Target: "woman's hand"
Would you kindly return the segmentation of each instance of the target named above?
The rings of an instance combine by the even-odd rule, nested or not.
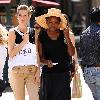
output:
[[[68,52],[70,56],[73,56],[75,53],[75,48],[73,43],[72,42],[72,41],[70,37],[71,30],[68,26],[64,31],[64,34],[66,41],[68,49]]]
[[[38,85],[39,87],[40,85],[40,68],[38,67],[36,72],[34,76],[34,83]]]
[[[70,33],[70,28],[67,26],[64,30],[64,36],[67,38],[71,37],[70,36],[69,31]]]
[[[53,66],[53,64],[51,60],[47,60],[47,64],[49,68],[52,68]]]
[[[8,39],[8,49],[9,57],[12,58],[17,54],[18,54],[19,51],[22,50],[22,49],[24,46],[29,40],[29,34],[24,34],[22,38],[23,38],[23,41],[19,44],[16,46],[15,45],[15,41],[16,37],[14,29],[13,28],[9,30]],[[29,33],[28,31],[27,33]]]

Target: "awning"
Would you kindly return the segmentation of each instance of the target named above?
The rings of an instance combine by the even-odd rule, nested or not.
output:
[[[80,2],[82,0],[72,0],[72,2]]]
[[[12,3],[11,2],[11,0],[0,0],[0,4]]]
[[[59,6],[60,4],[56,2],[54,2],[43,0],[32,0],[33,6]]]

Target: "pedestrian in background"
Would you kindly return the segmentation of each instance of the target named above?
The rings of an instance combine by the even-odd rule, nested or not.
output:
[[[7,36],[8,32],[0,23],[0,96],[2,96],[2,93],[5,87],[3,86],[5,86],[3,80],[3,70],[6,59],[7,55],[7,50],[6,46],[7,42]]]
[[[82,64],[84,67],[84,74],[86,83],[87,83],[91,90],[93,94],[94,98],[94,100],[100,100],[100,6],[98,7],[96,7],[92,8],[92,9],[90,13],[90,17],[91,23],[89,27],[84,31],[82,33],[80,39],[80,56],[82,60]]]
[[[80,13],[76,13],[73,17],[72,24],[72,29],[75,34],[76,35],[80,35],[81,32],[85,29],[86,29],[86,20],[85,15]]]
[[[43,64],[42,71],[42,83],[41,83],[43,87],[43,100],[71,100],[71,96],[70,81],[70,67],[71,59],[74,54],[75,50],[74,46],[70,38],[69,33],[69,28],[65,26],[68,24],[66,19],[59,9],[53,8],[49,9],[48,8],[48,13],[40,16],[36,18],[36,22],[42,27],[45,29],[39,33],[38,42],[38,48],[40,59],[40,63]]]
[[[39,84],[39,80],[40,74],[39,76],[40,71],[37,62],[37,58],[36,45],[34,43],[34,34],[30,31],[30,27],[28,27],[28,25],[31,15],[31,11],[29,7],[25,5],[19,5],[17,8],[17,12],[18,26],[9,30],[8,39],[8,44],[9,62],[9,81],[14,94],[15,100],[25,100],[25,86],[26,86],[29,96],[29,100],[38,100],[39,98],[38,94]]]

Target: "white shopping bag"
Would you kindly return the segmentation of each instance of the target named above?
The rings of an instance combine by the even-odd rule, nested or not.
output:
[[[81,81],[82,89],[82,94],[81,98],[72,98],[72,100],[88,100],[86,99],[90,100],[94,100],[92,93],[90,89],[87,84],[86,84],[84,79],[82,70],[80,66],[78,67],[78,71],[80,74]],[[72,89],[73,81],[72,79],[71,85],[71,89]]]

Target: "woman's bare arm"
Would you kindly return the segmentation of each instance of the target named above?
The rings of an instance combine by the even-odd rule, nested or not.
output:
[[[15,41],[16,37],[14,29],[10,29],[8,35],[8,53],[10,58],[11,56],[11,58],[15,56],[23,47],[27,42],[29,37],[28,34],[25,34],[25,35],[22,42],[15,47]]]
[[[66,29],[65,28],[64,33],[66,40],[68,48],[68,52],[70,56],[73,56],[75,53],[75,45],[73,41],[75,41],[71,39],[70,36],[70,31],[71,33],[70,29]]]

